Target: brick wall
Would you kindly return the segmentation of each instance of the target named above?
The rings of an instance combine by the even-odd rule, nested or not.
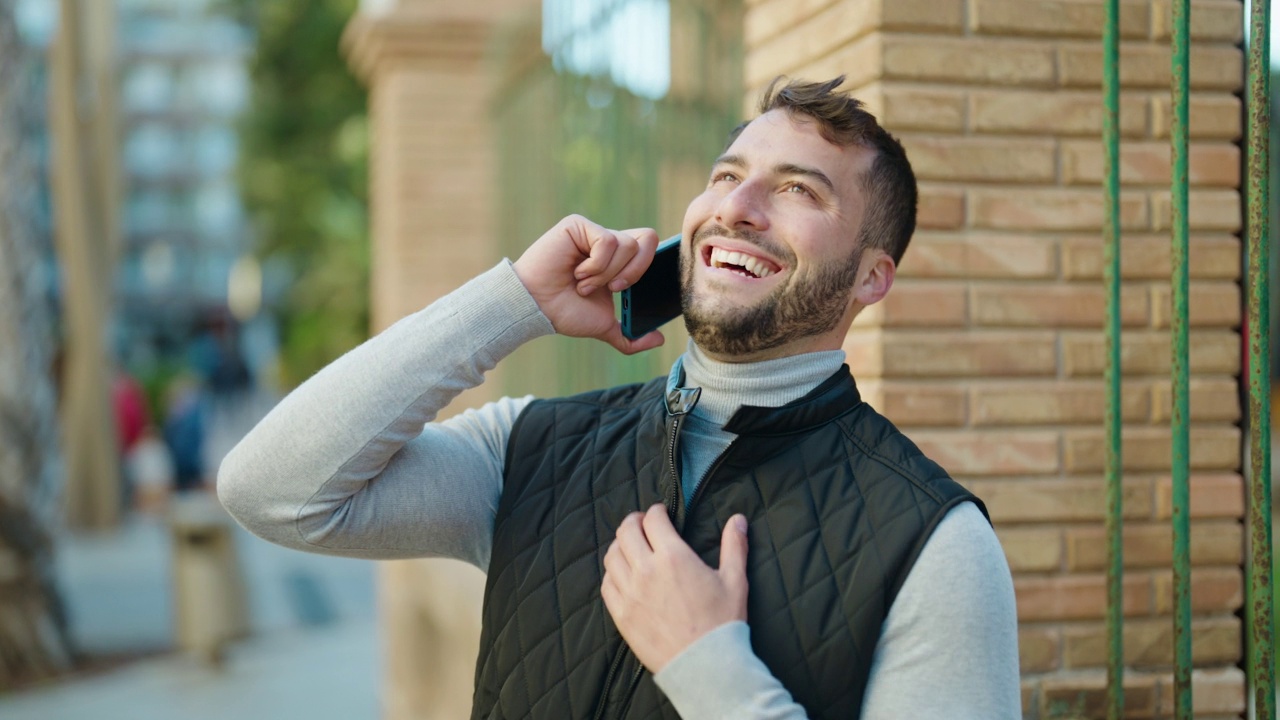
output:
[[[884,124],[902,138],[921,182],[920,226],[889,298],[860,317],[845,346],[855,373],[870,400],[986,502],[1016,578],[1025,716],[1029,718],[1100,716],[1105,680],[1105,538],[1102,238],[1101,39],[1104,11],[1100,0],[746,0],[748,101],[779,72],[817,80],[843,73]],[[1235,612],[1242,606],[1243,484],[1239,473],[1240,267],[1240,108],[1242,4],[1235,0],[1204,0],[1193,3],[1190,183],[1193,638],[1196,717],[1234,717],[1243,710],[1242,629]],[[1131,717],[1164,717],[1172,714],[1169,322],[1169,3],[1143,0],[1121,3],[1123,298],[1126,703]]]

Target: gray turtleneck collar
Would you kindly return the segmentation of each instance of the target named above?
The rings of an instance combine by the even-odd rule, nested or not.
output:
[[[724,426],[741,405],[778,407],[802,397],[836,372],[845,361],[845,353],[841,350],[815,352],[756,362],[732,363],[714,360],[701,351],[691,340],[683,357],[686,387],[701,387],[701,396],[692,414],[720,427]]]

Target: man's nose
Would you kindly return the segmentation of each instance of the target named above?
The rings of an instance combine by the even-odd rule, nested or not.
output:
[[[767,200],[762,193],[762,186],[747,180],[736,187],[729,193],[720,199],[716,209],[716,220],[726,228],[745,227],[760,231],[766,230],[768,226]]]

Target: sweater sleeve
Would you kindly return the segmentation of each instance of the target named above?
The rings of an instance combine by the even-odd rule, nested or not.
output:
[[[227,455],[218,471],[217,489],[220,500],[240,523],[261,538],[295,549],[364,558],[453,557],[487,568],[493,521],[501,489],[505,443],[512,425],[529,399],[504,399],[439,423],[430,422],[458,393],[482,383],[485,372],[526,341],[554,332],[507,262],[503,262],[426,308],[402,320],[329,365],[289,394]]]
[[[863,720],[884,720],[900,718],[1015,719],[1021,715],[1015,608],[1012,582],[1004,555],[989,524],[975,505],[965,502],[949,512],[926,543],[891,608],[874,655],[863,704]],[[735,621],[708,633],[667,664],[654,678],[683,718],[753,720],[804,720],[808,715],[751,649],[748,625]]]

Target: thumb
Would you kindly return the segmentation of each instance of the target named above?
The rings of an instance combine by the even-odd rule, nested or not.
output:
[[[620,325],[615,322],[612,328],[600,339],[612,346],[619,351],[628,355],[634,354],[655,348],[662,345],[666,340],[660,331],[654,330],[641,337],[634,340],[629,339],[623,335]]]
[[[734,514],[726,524],[722,534],[719,571],[723,578],[732,585],[741,588],[745,597],[746,583],[746,563],[748,551],[747,520],[743,514]]]

